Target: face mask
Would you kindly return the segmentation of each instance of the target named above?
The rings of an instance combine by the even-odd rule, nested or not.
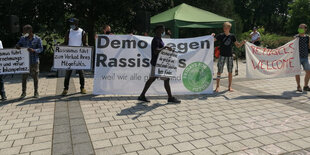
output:
[[[72,29],[76,29],[76,26],[74,25],[70,25],[71,30]]]
[[[305,32],[306,31],[302,28],[298,28],[299,35],[300,34],[304,34]]]
[[[165,32],[164,31],[161,35],[163,38],[165,36]]]
[[[27,33],[23,34],[24,37],[28,37],[29,35],[29,33]]]
[[[106,34],[110,34],[112,32],[110,31],[106,31]]]

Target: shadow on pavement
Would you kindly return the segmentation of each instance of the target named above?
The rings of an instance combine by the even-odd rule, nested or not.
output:
[[[255,95],[241,96],[234,98],[233,99],[241,100],[244,99],[259,99],[261,98],[270,100],[271,99],[281,99],[285,100],[292,99],[294,97],[298,97],[307,95],[307,92],[297,93],[299,92],[293,91],[285,91],[281,94],[283,95],[274,95],[270,94],[270,95],[266,93],[262,94],[263,95],[259,94]],[[310,97],[308,97],[309,98],[310,100]]]
[[[117,114],[117,116],[132,115],[137,115],[133,117],[132,120],[136,120],[136,119],[150,111],[151,111],[159,107],[169,105],[175,104],[173,103],[168,103],[164,104],[156,103],[149,106],[146,102],[139,102],[141,103],[137,103],[136,105],[129,108],[128,108],[121,110],[121,112]],[[182,103],[177,103],[180,104]]]
[[[59,95],[47,96],[43,96],[39,98],[27,97],[23,99],[22,100],[18,98],[12,99],[7,100],[0,103],[0,107],[5,105],[10,104],[17,102],[22,102],[16,106],[20,106],[32,104],[41,104],[47,102],[52,102],[73,101],[121,101],[125,100],[134,101],[140,102],[137,100],[138,96],[109,96],[99,95],[87,94],[85,95],[78,92],[76,93],[69,94],[65,96]],[[191,100],[195,99],[202,100],[206,100],[210,97],[214,97],[218,96],[218,92],[217,94],[201,95],[175,95],[175,98],[176,97],[182,101],[183,100]],[[151,100],[167,100],[167,96],[148,96],[147,98]]]

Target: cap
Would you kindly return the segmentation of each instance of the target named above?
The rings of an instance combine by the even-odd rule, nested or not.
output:
[[[74,23],[80,21],[76,18],[71,18],[68,20],[70,23]]]

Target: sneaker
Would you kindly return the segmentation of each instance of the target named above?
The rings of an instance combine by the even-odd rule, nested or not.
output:
[[[172,97],[168,99],[168,103],[181,103],[181,101],[174,97]]]
[[[39,93],[37,92],[34,93],[34,98],[39,98]]]
[[[144,96],[139,96],[138,99],[140,101],[147,102],[151,102]]]
[[[2,101],[6,101],[7,99],[7,97],[6,96],[2,96]]]
[[[20,97],[20,99],[22,99],[26,97],[26,92],[23,92]]]
[[[82,94],[86,94],[87,93],[85,88],[82,88],[81,91]]]
[[[304,89],[302,90],[306,91],[310,91],[310,90],[309,86],[306,86],[302,88]]]
[[[67,95],[68,91],[67,89],[64,89],[62,93],[62,97],[63,96]]]

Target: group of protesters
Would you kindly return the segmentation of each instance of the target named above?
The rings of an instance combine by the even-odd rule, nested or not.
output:
[[[22,93],[20,97],[22,99],[26,97],[27,81],[29,75],[34,79],[34,97],[39,98],[38,88],[39,76],[39,67],[40,63],[39,58],[39,54],[43,51],[42,40],[38,36],[33,33],[33,28],[29,25],[25,25],[23,28],[23,35],[16,45],[16,49],[26,48],[30,54],[30,73],[22,75]],[[217,64],[218,70],[216,80],[216,85],[215,92],[220,92],[220,82],[221,76],[226,62],[228,74],[228,91],[233,91],[232,87],[233,55],[232,48],[234,44],[238,48],[244,45],[246,41],[238,42],[234,34],[230,33],[232,25],[228,22],[223,23],[223,33],[215,35],[214,33],[210,34],[214,37],[214,41],[218,41],[220,45],[220,56]],[[155,76],[155,67],[159,53],[163,49],[173,50],[169,47],[164,45],[162,38],[169,38],[171,34],[170,30],[167,31],[167,35],[163,25],[157,25],[154,30],[155,35],[151,44],[151,51],[152,55],[151,62],[151,68],[150,77],[146,83],[143,90],[138,98],[138,100],[145,102],[149,102],[145,95],[152,83],[158,78],[164,80],[164,87],[168,95],[168,102],[178,103],[182,102],[172,95],[169,80],[171,79]],[[308,59],[308,53],[310,46],[310,40],[308,35],[306,35],[307,29],[307,24],[300,24],[298,30],[298,34],[294,37],[299,38],[299,49],[300,63],[306,73],[304,81],[304,85],[303,90],[300,84],[300,75],[296,75],[297,89],[298,92],[306,91],[310,91],[308,84],[310,76],[310,65]],[[69,18],[70,28],[68,32],[66,33],[64,43],[61,45],[76,46],[87,46],[86,33],[83,29],[79,27],[79,20],[75,18]],[[69,83],[72,72],[72,70],[66,70],[63,90],[62,95],[67,95],[69,87]],[[252,43],[260,47],[260,33],[258,32],[256,27],[254,27],[253,31],[250,35]],[[77,70],[80,82],[80,92],[86,95],[84,71],[82,70]],[[7,98],[4,90],[3,75],[0,75],[0,91],[2,100],[6,100]],[[103,33],[107,35],[111,33],[111,27],[107,25],[103,27]],[[3,48],[0,40],[0,49]]]

